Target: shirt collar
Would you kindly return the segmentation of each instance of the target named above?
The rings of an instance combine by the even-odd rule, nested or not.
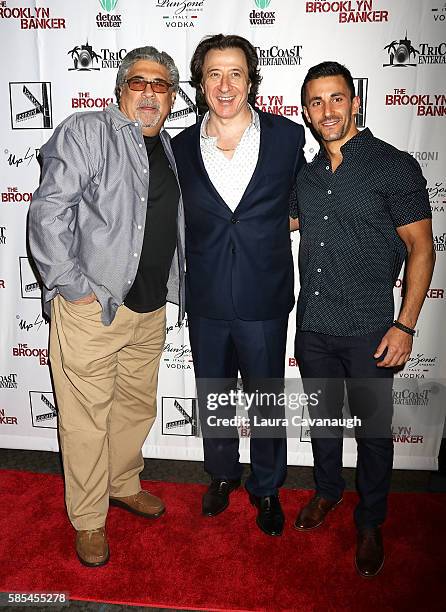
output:
[[[203,118],[200,128],[200,138],[210,142],[215,141],[217,137],[208,136],[206,130],[209,119],[209,111],[207,111]],[[254,110],[250,104],[247,105],[251,113],[251,122],[247,129],[251,129],[254,128],[258,131],[260,131],[260,121],[258,113]]]
[[[369,142],[373,135],[369,128],[366,128],[356,134],[345,143],[340,148],[342,155],[353,153],[360,151]],[[325,162],[328,158],[325,148],[321,146],[313,161],[316,162],[322,160]]]
[[[107,112],[111,115],[111,119],[114,127],[117,130],[119,130],[125,126],[131,124],[136,123],[130,119],[120,111],[119,106],[111,102],[104,111]]]

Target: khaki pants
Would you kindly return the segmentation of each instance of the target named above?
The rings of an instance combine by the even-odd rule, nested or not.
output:
[[[101,323],[101,305],[97,302],[86,305],[75,305],[58,296],[53,300],[50,339],[50,361],[59,413],[59,431],[65,478],[65,496],[68,515],[76,530],[89,530],[104,526],[108,509],[109,496],[121,497],[135,494],[141,490],[139,476],[144,465],[141,448],[153,424],[156,414],[156,401],[159,364],[165,340],[165,307],[150,313],[136,313],[123,306],[119,307],[115,319],[109,327]]]

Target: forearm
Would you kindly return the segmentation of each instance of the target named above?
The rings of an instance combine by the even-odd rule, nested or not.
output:
[[[407,259],[405,273],[405,291],[398,319],[398,321],[411,328],[415,327],[431,281],[435,260],[435,253],[432,242],[426,241],[427,242],[419,245],[414,245],[410,251]]]

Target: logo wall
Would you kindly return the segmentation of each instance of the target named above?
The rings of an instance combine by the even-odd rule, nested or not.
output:
[[[18,422],[17,417],[13,416],[7,415],[5,409],[0,408],[0,426],[5,425],[18,425]]]
[[[187,28],[195,27],[196,22],[204,8],[205,0],[197,0],[193,1],[183,0],[155,0],[155,7],[163,10],[162,18],[166,27],[171,28]]]
[[[315,13],[322,14],[332,13],[337,14],[339,23],[377,23],[388,22],[389,18],[389,12],[385,10],[374,9],[374,4],[373,0],[340,0],[338,1],[308,1],[305,3],[306,13]]]
[[[11,123],[12,129],[52,129],[51,82],[9,82],[10,101]]]
[[[54,396],[52,392],[30,391],[29,394],[31,414],[32,416],[32,426],[38,428],[44,428],[57,429],[57,411],[55,405]]]
[[[367,107],[368,85],[368,78],[354,78],[353,80],[354,82],[356,95],[360,98],[360,104],[358,112],[355,118],[357,127],[362,128],[366,127],[366,113]]]
[[[67,55],[71,56],[74,65],[67,70],[70,71],[98,71],[102,68],[104,69],[109,68],[118,69],[128,50],[124,48],[113,51],[107,48],[100,48],[101,53],[96,52],[91,44],[87,40],[85,44],[77,45],[67,52]]]
[[[425,42],[421,43],[417,49],[408,37],[406,32],[404,39],[394,40],[387,44],[384,48],[388,55],[389,59],[388,63],[384,63],[382,67],[414,67],[421,64],[442,64],[446,63],[446,42],[442,42],[438,44],[433,44]]]
[[[9,167],[18,168],[24,164],[25,167],[29,166],[33,159],[37,159],[39,149],[27,147],[26,151],[22,150],[19,152],[14,152],[10,150],[6,149],[4,150],[5,158]]]
[[[284,104],[284,95],[258,95],[256,98],[256,105],[261,111],[277,115],[288,117],[299,116],[299,106],[292,104]]]
[[[256,47],[257,54],[259,59],[259,66],[281,66],[300,65],[302,60],[301,53],[302,49],[302,45],[295,44],[289,47],[280,47],[277,45],[273,45],[270,47],[264,48],[260,47]]]
[[[265,11],[269,6],[272,0],[253,0],[255,5],[259,10],[253,9],[249,14],[249,21],[250,25],[255,26],[270,26],[274,24],[276,19],[275,11]]]
[[[442,22],[446,21],[446,2],[444,2],[442,6],[432,7],[431,10],[434,22]]]
[[[19,257],[19,269],[21,288],[21,297],[24,299],[41,299],[41,292],[40,285],[27,257]]]
[[[436,180],[429,183],[427,187],[431,209],[432,213],[442,213],[445,211],[446,199],[446,180]]]
[[[174,108],[167,118],[166,127],[168,129],[181,130],[194,124],[198,118],[198,113],[197,108],[193,100],[195,99],[195,89],[191,87],[188,81],[180,81],[175,103]]]
[[[122,14],[110,14],[116,7],[118,0],[99,0],[100,5],[105,13],[99,12],[96,16],[96,24],[98,28],[117,28],[121,27],[122,19]]]
[[[56,17],[51,17],[50,7],[28,7],[8,7],[5,0],[0,5],[0,19],[12,19],[19,20],[21,30],[30,30],[41,29],[45,30],[58,29],[65,29],[66,26],[64,18]]]
[[[407,106],[416,108],[416,115],[426,117],[442,117],[446,116],[446,94],[418,93],[410,93],[404,88],[394,88],[393,93],[385,94],[385,106]]]
[[[109,104],[113,103],[114,99],[113,97],[95,96],[90,94],[90,92],[78,92],[78,96],[71,99],[71,108],[75,109],[96,110],[102,110],[106,108]]]
[[[197,414],[197,403],[195,398],[162,397],[162,435],[191,436],[195,437],[198,433]]]

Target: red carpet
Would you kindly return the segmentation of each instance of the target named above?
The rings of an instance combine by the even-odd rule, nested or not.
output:
[[[271,538],[261,533],[255,525],[255,513],[242,489],[232,494],[230,508],[219,516],[211,519],[200,516],[200,500],[204,486],[167,483],[144,483],[144,487],[164,498],[168,512],[154,523],[115,508],[110,508],[107,526],[111,555],[109,565],[96,569],[84,568],[78,562],[73,548],[74,532],[65,517],[62,479],[58,476],[0,470],[0,591],[66,591],[74,599],[152,606],[210,610],[255,611],[326,611],[377,610],[381,611],[445,610],[446,528],[446,494],[395,494],[391,496],[389,518],[385,526],[386,563],[381,574],[374,579],[364,579],[355,573],[353,561],[356,540],[351,516],[357,495],[349,492],[339,508],[331,514],[326,524],[314,532],[302,533],[292,528],[297,508],[311,496],[309,491],[282,490],[281,498],[287,519],[286,531],[281,538]]]

